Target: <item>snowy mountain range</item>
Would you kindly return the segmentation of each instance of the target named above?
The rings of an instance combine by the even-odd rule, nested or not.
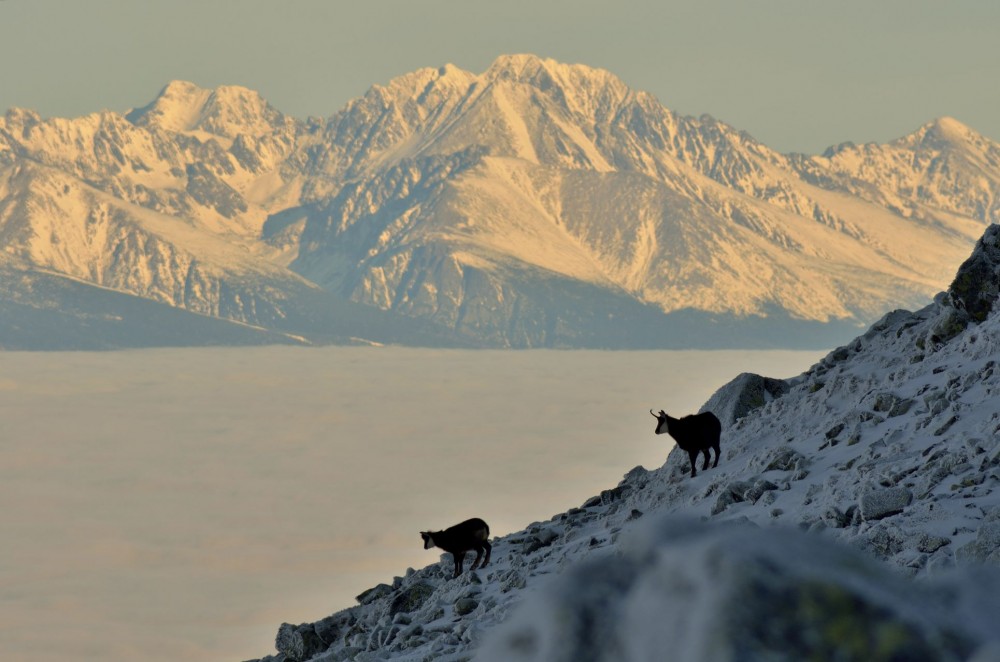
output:
[[[251,90],[230,85],[209,90],[173,81],[147,106],[122,113],[106,111],[74,119],[44,119],[29,110],[11,109],[0,121],[0,345],[7,347],[279,342],[394,342],[511,347],[827,346],[896,305],[920,306],[943,287],[985,226],[1000,219],[1000,145],[945,117],[887,145],[839,145],[818,156],[780,154],[712,117],[682,117],[605,71],[519,54],[501,57],[479,76],[456,68],[422,69],[377,86],[326,119],[287,117]]]
[[[660,469],[633,468],[621,482],[571,510],[492,541],[492,563],[453,579],[451,556],[361,593],[357,605],[311,623],[279,626],[275,653],[259,662],[413,661],[546,662],[610,662],[780,660],[900,660],[989,662],[1000,659],[1000,490],[1000,226],[989,227],[946,291],[916,313],[897,309],[798,377],[783,381],[744,373],[718,391],[704,406],[723,420],[722,461],[690,478],[687,453],[674,448]]]

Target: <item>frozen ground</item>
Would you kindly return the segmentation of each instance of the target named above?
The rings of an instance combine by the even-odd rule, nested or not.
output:
[[[276,623],[307,621],[354,604],[354,596],[409,566],[422,567],[438,558],[421,548],[417,530],[443,527],[468,516],[483,516],[499,536],[576,505],[600,489],[614,486],[631,466],[660,467],[666,455],[668,439],[653,436],[649,407],[683,413],[696,410],[717,388],[743,370],[785,377],[799,373],[821,357],[821,352],[480,352],[369,348],[258,348],[130,351],[113,353],[0,353],[0,531],[0,638],[5,656],[37,662],[142,660],[199,662],[246,659],[273,649]]]

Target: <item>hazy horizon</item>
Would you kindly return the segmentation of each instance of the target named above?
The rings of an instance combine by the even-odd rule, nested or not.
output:
[[[443,528],[470,516],[484,517],[499,536],[553,516],[614,485],[634,466],[660,467],[670,447],[668,438],[654,435],[650,407],[686,414],[698,408],[717,388],[744,370],[790,378],[821,358],[821,352],[755,351],[508,351],[346,347],[314,348],[137,349],[117,352],[0,353],[0,501],[17,505],[0,511],[6,541],[0,553],[0,622],[6,655],[39,662],[142,659],[150,662],[239,660],[271,653],[279,624],[312,621],[351,606],[360,591],[438,560],[440,551],[423,551],[417,531]]]
[[[793,3],[772,0],[750,3],[632,0],[610,5],[596,1],[536,3],[519,0],[501,5],[480,1],[429,0],[418,4],[381,0],[365,3],[330,3],[323,0],[298,0],[292,4],[261,0],[245,0],[238,4],[185,1],[136,3],[120,0],[62,3],[55,0],[5,0],[0,3],[0,61],[4,62],[4,84],[0,90],[0,113],[11,107],[31,108],[46,116],[73,117],[105,109],[123,112],[149,103],[170,80],[188,80],[206,88],[230,83],[256,89],[282,112],[298,117],[329,116],[372,86],[419,68],[451,64],[479,73],[501,54],[528,53],[609,70],[632,87],[653,93],[666,107],[686,115],[710,114],[782,152],[817,153],[840,142],[885,142],[901,136],[940,116],[952,116],[992,139],[1000,139],[1000,86],[990,85],[1000,67],[1000,50],[995,47],[1000,19],[1000,4],[969,0],[946,4],[927,1]]]

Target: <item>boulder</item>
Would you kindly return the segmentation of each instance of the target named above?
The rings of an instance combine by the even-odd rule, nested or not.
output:
[[[752,411],[761,407],[791,390],[788,383],[779,379],[769,378],[751,373],[742,373],[713,394],[700,411],[711,411],[718,417],[724,428],[728,427]]]
[[[324,651],[327,647],[315,631],[313,624],[294,625],[284,622],[280,627],[276,636],[275,645],[276,650],[288,660],[299,662],[311,659],[317,654]]]
[[[964,311],[972,321],[978,323],[984,321],[992,310],[995,302],[1000,294],[1000,225],[990,225],[977,243],[972,255],[959,267],[954,280],[949,288],[948,293],[955,308]]]
[[[866,494],[861,497],[860,506],[861,517],[867,521],[882,519],[899,513],[912,502],[913,495],[911,491],[904,487],[892,487],[888,488],[875,490]]]
[[[409,613],[417,610],[422,606],[434,591],[434,589],[430,584],[420,582],[399,591],[390,604],[389,613],[393,616],[398,613]]]
[[[355,598],[359,604],[364,605],[369,604],[379,599],[390,595],[393,591],[392,586],[382,583],[374,587],[364,591]]]
[[[475,598],[469,597],[465,597],[457,600],[454,604],[455,613],[460,616],[466,615],[472,612],[477,608],[479,603]]]
[[[978,530],[976,539],[960,547],[956,552],[956,560],[965,563],[987,563],[1000,565],[1000,520],[985,521]]]

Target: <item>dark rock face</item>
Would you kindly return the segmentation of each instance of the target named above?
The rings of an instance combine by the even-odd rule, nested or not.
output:
[[[978,323],[984,321],[993,308],[994,303],[1000,295],[1000,225],[991,225],[977,243],[972,255],[961,265],[949,289],[949,293],[956,308],[963,310],[970,316],[971,320]]]

